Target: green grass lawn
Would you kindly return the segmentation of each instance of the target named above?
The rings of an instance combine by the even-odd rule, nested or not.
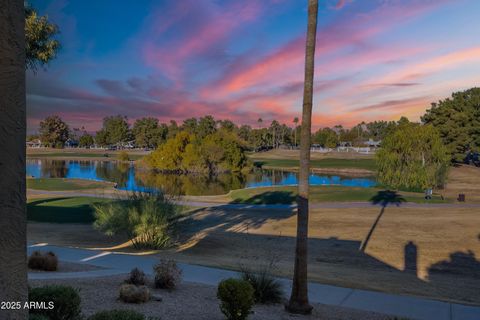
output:
[[[311,160],[311,168],[331,168],[342,169],[349,168],[364,169],[373,171],[376,170],[376,165],[374,159],[338,159],[329,158],[325,159],[321,159]],[[288,168],[292,167],[299,167],[299,160],[289,159],[268,159],[254,158],[254,162],[256,166]]]
[[[30,189],[54,191],[85,190],[90,189],[97,189],[102,188],[111,187],[112,183],[106,182],[85,180],[79,179],[57,178],[45,178],[33,179],[29,178],[27,181],[27,188]]]
[[[290,204],[294,202],[297,194],[297,187],[291,186],[282,186],[280,187],[269,187],[242,189],[232,191],[228,194],[232,202],[237,203],[260,204]],[[335,186],[310,186],[310,200],[313,202],[367,202],[384,189],[376,188],[362,188]],[[402,192],[398,194],[408,202],[423,203],[442,203],[447,201],[441,200],[440,196],[434,195],[433,200],[424,200],[424,193]]]
[[[87,197],[64,197],[62,198],[32,199],[27,201],[27,217],[29,221],[57,223],[92,223],[94,220],[94,212],[91,204],[108,201],[112,201],[110,199]]]
[[[79,158],[102,158],[106,155],[113,160],[117,160],[117,153],[112,153],[107,151],[107,152],[96,153],[94,152],[60,152],[44,153],[40,153],[28,154],[27,157],[36,158],[50,157]],[[137,154],[129,154],[129,160],[137,160],[143,157],[143,155]]]

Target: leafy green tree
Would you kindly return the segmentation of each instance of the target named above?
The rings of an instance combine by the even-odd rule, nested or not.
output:
[[[449,153],[454,161],[459,161],[463,160],[468,150],[472,149],[478,151],[480,148],[480,88],[472,88],[462,92],[454,92],[451,97],[436,103],[432,103],[431,107],[421,119],[423,123],[432,125],[437,128],[444,143],[447,147]]]
[[[251,134],[252,130],[251,126],[247,125],[241,125],[238,132],[239,139],[240,138],[245,141],[248,141]]]
[[[183,120],[182,129],[187,131],[188,133],[192,134],[196,134],[198,129],[198,122],[196,118],[194,117]]]
[[[167,139],[169,139],[173,137],[179,132],[179,128],[177,122],[173,120],[171,120],[169,125],[167,127]]]
[[[126,116],[117,115],[103,118],[103,128],[97,132],[97,143],[101,145],[106,145],[119,144],[124,143],[131,139],[131,135],[128,123],[128,120]]]
[[[79,140],[79,146],[82,147],[90,147],[95,143],[94,140],[93,136],[87,133],[83,135],[82,135]]]
[[[368,138],[372,138],[372,139],[377,141],[382,140],[391,132],[396,128],[396,123],[393,121],[375,121],[366,124],[369,134]]]
[[[181,131],[173,137],[167,140],[164,144],[159,146],[156,150],[146,157],[147,164],[156,169],[163,170],[171,171],[180,170],[182,167],[182,163],[184,156],[185,150],[187,146],[194,137],[185,131]]]
[[[318,144],[324,147],[329,148],[335,148],[339,142],[339,138],[336,132],[333,130],[327,127],[327,128],[320,129],[314,134],[313,139],[313,143]]]
[[[58,26],[50,22],[49,21],[47,16],[38,16],[37,12],[32,8],[26,5],[25,10],[25,34],[26,68],[34,70],[39,66],[43,66],[56,57],[58,51],[60,47],[59,41],[54,38],[59,32]]]
[[[293,121],[294,125],[294,144],[296,147],[297,143],[297,131],[299,120],[299,118],[298,117],[294,117]]]
[[[208,116],[202,117],[200,119],[198,125],[198,129],[197,134],[200,138],[204,138],[206,136],[215,132],[216,130],[216,122],[214,118],[210,115],[206,115]]]
[[[237,130],[238,129],[236,125],[231,120],[225,119],[227,120],[223,120],[219,121],[219,126],[221,130],[224,130],[229,132],[233,132]]]
[[[41,140],[43,144],[49,147],[55,147],[62,148],[69,137],[69,128],[67,124],[57,115],[53,115],[48,117],[44,120],[40,122],[40,127],[39,131]]]
[[[185,131],[181,131],[174,137],[169,139],[156,150],[146,157],[146,161],[152,168],[164,171],[178,171],[186,173],[190,172],[201,173],[208,173],[213,174],[228,171],[240,171],[250,165],[245,154],[245,149],[239,138],[233,133],[224,130],[220,130],[202,138],[198,136],[192,135]]]
[[[412,123],[404,124],[400,126],[383,140],[381,149],[376,153],[376,157],[378,170],[378,179],[380,183],[390,187],[398,189],[402,188],[416,190],[439,187],[443,186],[446,177],[449,161],[446,148],[443,143],[437,130],[432,125],[420,125]]]
[[[161,141],[165,139],[165,134],[164,127],[162,128],[159,127],[158,119],[151,117],[145,117],[137,120],[135,122],[132,129],[132,133],[135,139],[135,142],[138,147],[147,148],[155,148]]]
[[[274,148],[278,147],[279,143],[279,139],[281,127],[278,121],[277,120],[273,120],[269,128],[269,133],[271,137],[271,144]]]

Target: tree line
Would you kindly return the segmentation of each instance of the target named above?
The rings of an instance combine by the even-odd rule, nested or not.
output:
[[[238,125],[230,120],[217,120],[211,115],[198,118],[193,117],[186,119],[179,125],[176,121],[172,120],[168,123],[161,123],[155,117],[146,117],[136,120],[131,127],[126,116],[118,115],[103,118],[103,127],[93,135],[89,133],[83,128],[70,128],[66,122],[56,115],[51,115],[40,122],[39,133],[27,137],[28,140],[40,139],[44,146],[58,148],[62,148],[69,139],[76,141],[80,147],[90,147],[94,145],[103,147],[115,145],[121,147],[130,142],[139,148],[155,149],[180,132],[186,132],[201,138],[218,131],[229,132],[242,140],[247,149],[257,151],[266,150],[283,146],[294,147],[298,145],[299,132],[301,128],[296,117],[292,122],[293,126],[274,120],[267,126],[263,126],[263,120],[259,118],[257,128],[249,125]],[[349,129],[339,125],[332,128],[327,127],[319,129],[312,134],[312,143],[327,148],[334,148],[343,143],[350,146],[362,146],[366,140],[383,140],[387,134],[393,130],[399,123],[409,119],[403,119],[398,122],[392,121],[376,121],[368,123],[363,122]]]

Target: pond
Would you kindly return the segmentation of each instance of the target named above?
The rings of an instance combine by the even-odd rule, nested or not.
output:
[[[230,173],[213,176],[203,175],[182,175],[153,173],[149,171],[136,168],[133,164],[111,161],[89,160],[61,160],[39,159],[27,159],[26,174],[35,178],[72,178],[116,182],[119,189],[135,191],[145,191],[157,188],[161,188],[168,193],[186,195],[215,195],[228,193],[230,190],[253,187],[259,187],[281,185],[296,185],[298,181],[298,173],[279,170],[265,169],[256,169],[247,175]],[[376,183],[374,177],[353,177],[334,175],[310,174],[310,185],[337,185],[353,187],[373,187]]]

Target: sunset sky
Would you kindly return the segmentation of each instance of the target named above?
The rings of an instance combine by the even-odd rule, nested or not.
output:
[[[260,116],[268,124],[274,119],[290,124],[301,113],[307,0],[152,0],[130,1],[32,0],[32,5],[60,27],[62,48],[57,59],[51,62],[46,71],[27,74],[28,132],[35,132],[40,120],[51,114],[58,114],[73,127],[84,127],[89,131],[100,129],[103,116],[125,114],[131,120],[146,116],[155,116],[163,122],[174,119],[180,122],[185,118],[210,114],[219,119],[230,119],[240,124],[255,124]],[[362,121],[397,120],[402,114],[417,121],[430,103],[449,96],[451,92],[479,86],[480,78],[480,0],[320,0],[317,42],[313,120],[315,128],[340,124],[348,127]]]

